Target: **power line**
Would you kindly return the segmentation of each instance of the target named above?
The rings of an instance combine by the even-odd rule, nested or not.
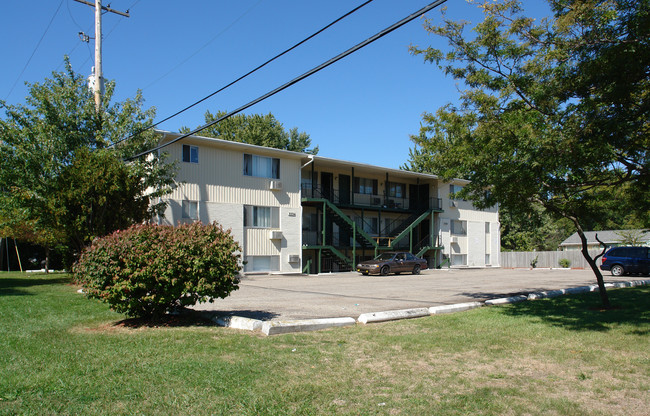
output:
[[[169,142],[140,153],[127,159],[132,160],[137,158],[159,150],[192,135],[226,119],[274,95],[333,64],[379,39],[447,1],[448,0],[437,0],[397,22],[385,29],[325,62],[267,93],[229,113],[205,125],[199,127]]]
[[[10,90],[5,99],[5,101],[7,100],[13,91],[16,85],[24,73],[30,63],[38,48],[43,40],[49,29],[51,25],[58,13],[62,5],[64,0],[61,0],[55,12],[47,26],[44,32],[33,51],[24,67],[13,84]]]
[[[310,40],[338,22],[352,14],[373,1],[374,0],[368,0],[330,23],[299,42],[268,60],[262,64],[212,93],[175,113],[169,116],[134,133],[127,137],[114,142],[111,146],[114,146],[122,142],[132,138],[137,135],[175,117],[180,114],[212,97],[222,91],[247,77],[270,63]]]

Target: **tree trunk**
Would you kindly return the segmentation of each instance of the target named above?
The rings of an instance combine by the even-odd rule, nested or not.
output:
[[[607,309],[611,309],[611,306],[605,286],[603,277],[601,272],[596,262],[590,255],[588,251],[587,239],[582,229],[578,223],[574,221],[579,236],[581,240],[582,246],[581,250],[584,257],[590,266],[592,270],[596,276],[600,295],[603,307]]]

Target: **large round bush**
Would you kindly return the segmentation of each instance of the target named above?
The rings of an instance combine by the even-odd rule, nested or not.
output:
[[[137,225],[96,240],[85,250],[73,268],[74,278],[82,284],[88,297],[99,299],[107,303],[116,311],[135,317],[159,318],[163,314],[176,308],[225,297],[238,288],[241,249],[228,230],[215,223],[206,226],[198,222],[179,226],[147,225]]]

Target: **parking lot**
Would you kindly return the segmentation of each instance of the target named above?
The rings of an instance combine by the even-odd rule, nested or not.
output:
[[[263,320],[281,320],[351,317],[366,313],[413,308],[418,308],[485,300],[540,291],[559,289],[597,284],[592,270],[538,269],[444,269],[440,270],[425,270],[419,275],[363,276],[355,272],[314,275],[249,275],[242,278],[239,289],[226,298],[198,305],[196,309]],[[633,276],[614,277],[604,272],[605,282],[617,282],[643,279],[645,277]]]

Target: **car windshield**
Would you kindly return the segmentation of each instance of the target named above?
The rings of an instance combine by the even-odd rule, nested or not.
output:
[[[391,260],[395,255],[395,253],[383,253],[374,259],[378,260]]]

